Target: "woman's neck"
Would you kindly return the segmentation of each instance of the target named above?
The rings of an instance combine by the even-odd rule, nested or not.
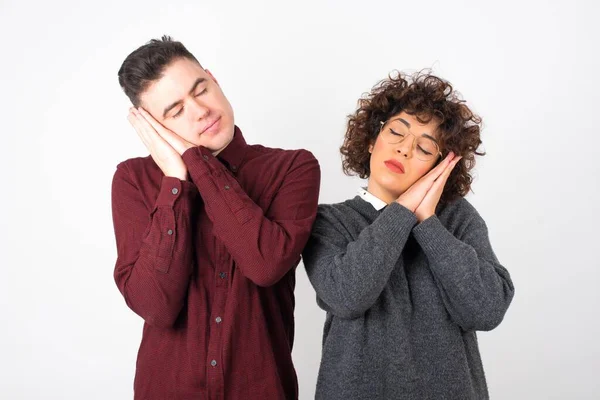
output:
[[[367,191],[381,200],[388,204],[392,203],[394,201],[398,198],[398,195],[393,194],[384,189],[380,186],[376,184],[372,179],[368,181]]]

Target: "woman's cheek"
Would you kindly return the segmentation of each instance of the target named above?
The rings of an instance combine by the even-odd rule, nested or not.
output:
[[[430,171],[431,167],[428,165],[420,165],[418,169],[418,178],[416,179],[419,179],[425,175]]]

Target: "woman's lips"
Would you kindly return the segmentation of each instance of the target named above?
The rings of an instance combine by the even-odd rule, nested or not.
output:
[[[388,160],[384,162],[384,163],[388,169],[395,173],[400,174],[404,174],[404,169],[403,165],[399,162],[394,160]]]

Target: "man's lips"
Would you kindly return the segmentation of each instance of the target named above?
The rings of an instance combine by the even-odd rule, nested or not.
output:
[[[384,162],[385,165],[393,172],[397,173],[402,174],[405,172],[403,164],[398,161],[392,159]]]
[[[219,122],[221,118],[219,117],[218,117],[207,125],[201,132],[201,134],[202,134],[208,131]]]

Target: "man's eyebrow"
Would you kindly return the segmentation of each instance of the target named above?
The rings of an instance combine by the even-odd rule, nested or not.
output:
[[[169,105],[164,109],[163,114],[163,118],[166,118],[167,113],[182,102],[183,101],[179,100]]]
[[[196,89],[199,84],[204,82],[207,79],[203,78],[198,78],[193,85],[189,93],[190,94],[194,93]]]
[[[400,121],[409,128],[411,128],[411,127],[410,123],[402,118],[398,118],[399,122]]]
[[[165,108],[163,112],[163,118],[166,118],[167,113],[182,102],[182,100],[179,100],[174,102],[166,107]],[[191,88],[189,92],[190,94],[194,93],[198,85],[202,83],[207,79],[203,78],[198,78],[194,83]]]

